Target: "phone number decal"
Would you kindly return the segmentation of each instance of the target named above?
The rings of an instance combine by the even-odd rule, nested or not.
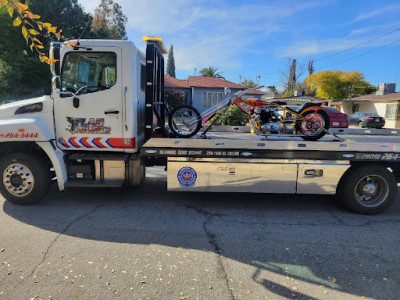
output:
[[[37,133],[0,133],[0,139],[17,139],[32,138],[36,138],[40,135]]]
[[[396,153],[381,153],[383,154],[377,153],[372,153],[370,154],[362,154],[362,155],[361,159],[366,160],[400,160],[400,154]]]

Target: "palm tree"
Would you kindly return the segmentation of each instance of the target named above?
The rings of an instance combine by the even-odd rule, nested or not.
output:
[[[200,72],[203,76],[214,77],[221,79],[225,79],[218,71],[218,69],[211,66],[209,66],[209,67],[201,69]]]

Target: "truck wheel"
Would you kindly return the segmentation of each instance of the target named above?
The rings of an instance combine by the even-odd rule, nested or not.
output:
[[[51,179],[50,168],[46,161],[34,154],[17,153],[13,153],[5,156],[0,162],[0,175],[2,179],[2,183],[0,185],[0,192],[7,201],[16,204],[33,204],[38,202],[47,192],[49,188]]]
[[[347,174],[344,175],[338,187],[337,196],[343,201],[347,208],[356,213],[370,215],[381,213],[390,207],[395,200],[397,192],[397,182],[393,174],[383,166],[366,166],[364,167],[352,167]]]

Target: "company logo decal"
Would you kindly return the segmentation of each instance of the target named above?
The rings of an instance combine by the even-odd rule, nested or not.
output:
[[[65,129],[72,134],[110,134],[111,132],[111,127],[105,127],[104,124],[105,123],[104,118],[89,118],[87,122],[86,123],[86,118],[78,118],[66,117],[67,120],[69,124],[68,123],[68,128]]]
[[[197,174],[195,170],[193,168],[189,167],[183,167],[178,171],[177,178],[179,182],[180,186],[185,187],[192,187],[195,185],[197,178]]]

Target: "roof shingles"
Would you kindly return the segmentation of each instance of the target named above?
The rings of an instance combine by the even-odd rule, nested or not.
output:
[[[246,89],[246,87],[242,85],[238,84],[222,79],[214,77],[204,76],[189,76],[187,80],[183,80],[174,78],[168,75],[165,75],[165,87],[176,88],[204,87],[205,88],[224,88],[226,87],[238,89]],[[258,90],[254,89],[248,92],[248,94],[265,94]]]

